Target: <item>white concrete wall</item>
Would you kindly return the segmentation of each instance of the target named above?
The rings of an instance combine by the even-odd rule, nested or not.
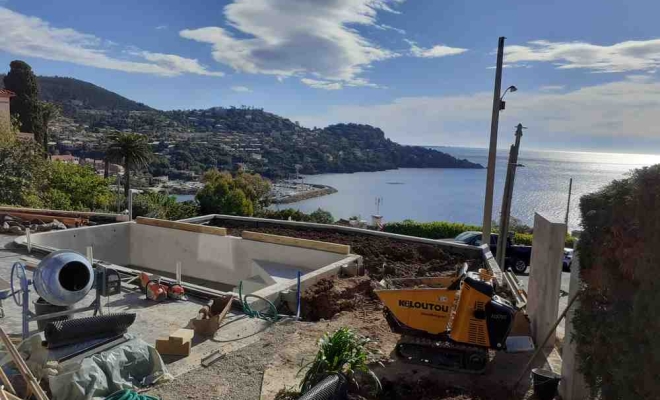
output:
[[[197,233],[180,230],[136,224],[131,224],[130,262],[132,266],[148,268],[154,270],[175,273],[176,262],[180,261],[182,265],[182,275],[213,281],[233,284],[250,276],[251,271],[242,271],[234,265],[233,250],[233,243],[237,238]]]
[[[528,298],[527,311],[530,318],[530,324],[533,337],[537,346],[539,346],[558,317],[559,297],[560,293],[562,265],[566,228],[564,223],[550,221],[536,212],[534,222],[534,236],[533,240],[528,289]],[[553,347],[555,340],[554,334],[544,346]]]
[[[129,246],[131,233],[132,223],[117,223],[90,227],[86,227],[40,233],[31,235],[31,241],[33,245],[41,245],[57,249],[64,249],[73,250],[85,255],[87,246],[92,246],[94,258],[102,260],[119,265],[126,265],[130,264],[130,250]]]
[[[589,398],[590,394],[583,376],[578,370],[577,349],[577,344],[572,340],[575,330],[572,322],[575,314],[575,310],[579,308],[579,299],[577,299],[567,313],[566,318],[566,325],[565,336],[562,348],[562,381],[559,389],[563,400],[580,400]],[[579,253],[576,249],[573,254],[569,287],[569,299],[571,299],[580,291],[580,281],[579,277],[580,271]]]

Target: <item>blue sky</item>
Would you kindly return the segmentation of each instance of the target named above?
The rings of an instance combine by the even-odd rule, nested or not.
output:
[[[527,127],[523,146],[538,149],[660,153],[660,85],[656,71],[660,63],[660,30],[657,24],[660,1],[505,1],[337,0],[129,1],[84,1],[0,0],[0,66],[20,58],[30,63],[37,74],[67,76],[89,81],[158,109],[168,109],[239,105],[259,106],[312,127],[339,122],[360,122],[380,126],[392,140],[407,144],[487,146],[497,37],[507,36],[503,86],[516,85],[520,91],[507,96],[507,108],[501,115],[500,144],[513,141],[513,126],[521,121]]]

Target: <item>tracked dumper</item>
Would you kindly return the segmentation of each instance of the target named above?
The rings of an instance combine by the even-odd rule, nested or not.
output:
[[[512,328],[516,310],[509,302],[496,295],[493,277],[484,269],[474,272],[467,272],[466,265],[455,276],[443,277],[392,279],[383,282],[383,289],[374,290],[385,306],[385,316],[392,330],[403,335],[397,346],[397,352],[405,361],[422,365],[470,373],[483,373],[489,360],[489,349],[505,350],[507,338]]]

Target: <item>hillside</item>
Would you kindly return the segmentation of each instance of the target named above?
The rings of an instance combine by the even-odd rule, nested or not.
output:
[[[111,111],[115,110],[122,111],[148,111],[153,109],[141,103],[133,101],[113,92],[88,82],[72,78],[65,77],[49,76],[37,76],[41,100],[59,104],[63,109],[65,115],[69,115],[73,114],[75,110],[82,109]],[[5,75],[0,75],[0,85],[2,85],[2,79]]]
[[[87,142],[83,149],[73,149],[74,155],[97,157],[104,147],[105,137],[108,133],[120,130],[137,132],[147,135],[150,141],[159,143],[154,149],[158,157],[149,168],[153,175],[185,176],[192,172],[198,174],[210,168],[234,170],[240,166],[273,178],[285,177],[298,171],[307,174],[330,173],[344,173],[402,168],[484,168],[480,165],[458,159],[439,151],[416,146],[404,146],[391,141],[381,129],[367,125],[353,124],[335,124],[322,129],[310,129],[288,119],[260,109],[249,107],[214,107],[210,109],[161,111],[131,100],[93,84],[72,78],[52,77],[38,77],[41,99],[62,105],[63,115],[73,123],[62,124],[52,132],[57,137]]]

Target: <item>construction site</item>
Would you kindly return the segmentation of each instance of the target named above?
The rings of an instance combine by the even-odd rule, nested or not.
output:
[[[513,273],[500,268],[486,245],[479,247],[448,241],[426,239],[352,227],[218,215],[210,215],[177,222],[140,217],[130,222],[122,215],[7,209],[4,219],[18,212],[28,222],[34,214],[75,221],[66,228],[34,232],[27,223],[19,233],[0,235],[0,288],[3,355],[1,361],[2,397],[9,399],[105,399],[121,391],[140,393],[128,398],[191,399],[476,399],[553,398],[570,385],[571,368],[566,368],[567,345],[555,339],[559,310],[559,279],[564,225],[537,216],[528,291],[523,290]],[[333,358],[318,351],[342,333],[359,339],[359,362],[347,361],[338,371],[314,374],[318,359]],[[562,392],[565,399],[578,398]]]

